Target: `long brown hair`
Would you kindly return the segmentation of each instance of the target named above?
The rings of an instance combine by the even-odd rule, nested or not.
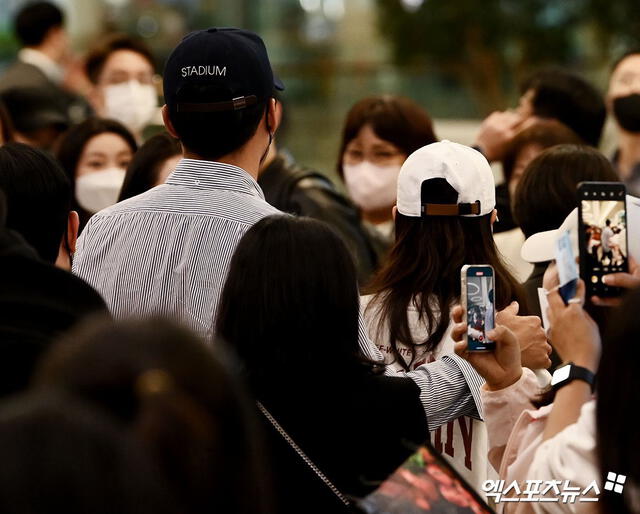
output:
[[[374,278],[368,289],[374,296],[366,309],[376,313],[378,335],[382,336],[386,328],[394,358],[408,371],[415,360],[418,348],[433,352],[443,338],[449,325],[451,305],[460,299],[460,270],[464,264],[489,264],[494,268],[496,309],[503,309],[516,299],[520,304],[521,311],[526,310],[525,296],[516,280],[502,262],[494,242],[491,225],[491,214],[479,217],[442,216],[420,217],[408,217],[398,213],[395,221],[396,239],[386,262]],[[427,189],[436,197],[426,200],[432,203],[457,203],[458,193],[442,179],[432,179],[441,182]],[[429,335],[424,341],[416,342],[411,331],[407,312],[412,303],[419,313],[419,321],[426,325]],[[404,344],[411,349],[411,359],[408,364],[399,352],[398,343]]]

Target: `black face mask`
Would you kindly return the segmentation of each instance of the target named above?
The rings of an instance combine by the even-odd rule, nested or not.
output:
[[[613,102],[613,108],[614,116],[623,130],[636,133],[640,131],[640,94],[632,94],[630,95],[616,98]]]

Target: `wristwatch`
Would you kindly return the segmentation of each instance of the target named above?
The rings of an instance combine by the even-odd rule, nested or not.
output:
[[[568,363],[557,367],[552,376],[551,385],[556,391],[574,380],[582,380],[588,383],[591,387],[592,393],[595,387],[596,375],[588,369],[574,364],[572,361]]]

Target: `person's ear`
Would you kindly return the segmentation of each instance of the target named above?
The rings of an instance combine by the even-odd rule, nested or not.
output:
[[[165,104],[162,108],[162,116],[165,127],[167,131],[170,135],[176,139],[180,139],[170,119],[168,106]]]
[[[75,252],[79,229],[79,214],[75,211],[70,211],[68,215],[66,231],[60,243],[58,255],[55,264],[57,267],[68,270],[71,270],[71,257]]]
[[[498,219],[498,213],[497,209],[494,208],[491,214],[491,218],[490,222],[492,227],[494,224]]]
[[[392,217],[394,222],[395,222],[397,214],[397,207],[395,204],[392,209]]]
[[[267,111],[267,125],[269,128],[272,135],[276,133],[280,125],[282,117],[282,110],[281,103],[274,98],[269,99],[269,107]]]

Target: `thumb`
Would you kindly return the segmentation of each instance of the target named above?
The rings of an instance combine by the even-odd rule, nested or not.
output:
[[[517,316],[519,311],[519,304],[517,301],[513,301],[510,305],[505,308],[502,312],[507,315]]]

